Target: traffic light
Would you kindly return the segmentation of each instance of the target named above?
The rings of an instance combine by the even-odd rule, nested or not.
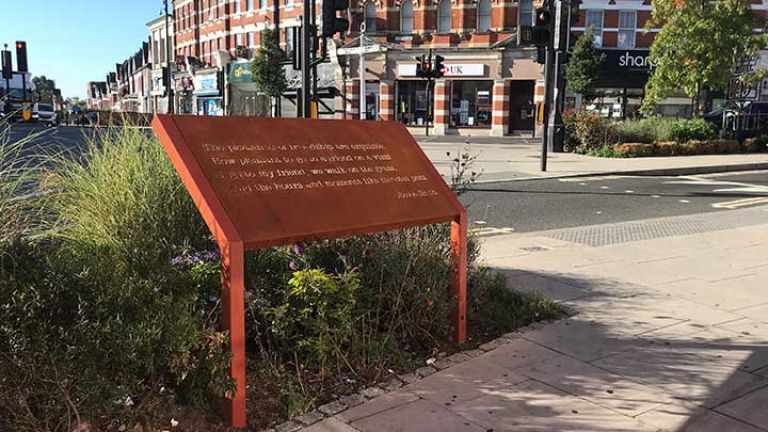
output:
[[[445,74],[444,57],[436,54],[432,70],[432,74],[433,78],[442,78]]]
[[[422,54],[422,56],[418,56],[414,58],[417,60],[416,69],[416,76],[419,78],[426,78],[428,73],[428,70],[426,70],[425,58]]]
[[[538,8],[535,12],[535,19],[532,34],[533,44],[537,46],[545,46],[549,43],[551,35],[551,13],[545,8]]]
[[[13,72],[11,51],[3,50],[2,53],[2,79],[13,79]]]
[[[27,53],[27,49],[26,42],[22,41],[17,41],[16,44],[17,68],[17,72],[28,72]]]
[[[343,11],[349,9],[349,0],[325,0],[322,4],[322,33],[324,37],[332,37],[337,33],[341,33],[346,32],[349,28],[349,22],[346,18],[342,18],[337,15],[337,11]]]

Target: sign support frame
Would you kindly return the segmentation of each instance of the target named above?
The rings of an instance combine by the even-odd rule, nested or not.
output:
[[[229,348],[232,353],[230,376],[235,382],[235,394],[222,400],[221,407],[225,420],[230,427],[243,428],[247,427],[246,410],[245,277],[245,250],[259,249],[265,246],[249,247],[241,237],[231,217],[209,183],[196,181],[206,176],[189,147],[173,145],[185,141],[171,115],[155,116],[152,124],[153,128],[192,199],[219,246],[221,254],[221,272],[222,330],[229,332]],[[450,194],[458,205],[455,215],[443,221],[450,223],[451,286],[450,293],[456,303],[451,316],[454,327],[454,338],[457,343],[464,343],[467,338],[468,217],[466,210],[458,201],[448,185],[443,182],[438,187]],[[323,237],[337,238],[412,226],[427,225],[436,221],[421,221],[373,226],[363,232],[330,234]],[[416,155],[430,170],[435,170],[426,156],[421,152]]]

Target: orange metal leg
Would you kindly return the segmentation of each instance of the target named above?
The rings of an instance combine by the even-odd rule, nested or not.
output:
[[[467,218],[466,212],[463,210],[459,217],[451,223],[451,244],[452,266],[452,293],[456,299],[457,303],[453,318],[456,331],[456,342],[461,343],[466,341],[467,326],[466,319],[467,295],[467,249],[468,245]]]
[[[236,382],[236,392],[233,398],[224,400],[224,418],[233,427],[246,427],[246,401],[245,388],[246,372],[245,351],[244,288],[244,256],[243,243],[233,242],[225,245],[221,248],[222,254],[222,271],[221,275],[222,287],[222,300],[223,328],[230,334],[230,348],[233,355],[230,374]]]

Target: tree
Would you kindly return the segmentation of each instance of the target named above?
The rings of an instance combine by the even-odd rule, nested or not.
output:
[[[270,100],[281,96],[287,87],[287,81],[282,63],[285,59],[285,54],[280,47],[276,31],[270,29],[266,29],[261,32],[260,39],[261,43],[257,54],[253,62],[252,69],[252,78],[258,90],[270,98]]]
[[[32,78],[32,83],[34,84],[39,102],[47,103],[52,104],[54,96],[55,82],[44,75]]]
[[[600,70],[605,59],[605,55],[598,52],[594,46],[594,34],[590,27],[575,43],[568,61],[564,69],[567,90],[574,93],[587,94],[593,94],[595,89],[596,83]]]
[[[750,0],[721,0],[713,2],[702,0],[654,0],[652,16],[646,27],[662,27],[651,46],[649,58],[654,67],[646,86],[642,109],[646,112],[652,111],[659,100],[670,95],[678,89],[695,100],[694,112],[697,116],[702,113],[707,90],[726,90],[731,77],[734,64],[746,56],[753,56],[765,45],[766,37],[762,34],[755,33],[753,29],[759,26],[757,18],[750,9]]]

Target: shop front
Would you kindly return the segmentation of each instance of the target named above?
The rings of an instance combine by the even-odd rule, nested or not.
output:
[[[584,106],[587,110],[599,113],[601,116],[621,120],[641,116],[640,109],[644,96],[644,88],[654,66],[649,56],[649,50],[637,49],[633,50],[613,49],[600,50],[605,57],[597,81],[594,95],[568,95],[568,102],[576,106]],[[691,117],[691,99],[680,93],[667,98],[660,100],[655,109],[656,114],[664,116],[681,117]]]
[[[201,70],[196,72],[193,78],[194,87],[193,94],[195,101],[195,107],[197,115],[223,116],[224,112],[223,97],[219,85],[219,74],[218,70],[208,71]]]
[[[490,129],[492,121],[493,89],[494,81],[489,77],[490,66],[484,63],[450,63],[446,61],[444,81],[440,81],[438,85],[446,89],[448,101],[448,127],[452,129]],[[436,104],[434,85],[427,90],[427,81],[416,77],[416,63],[397,65],[396,97],[397,103],[397,119],[408,126],[423,126],[426,122],[433,123],[433,108]]]
[[[252,79],[252,61],[244,60],[234,62],[229,64],[228,82],[229,86],[228,111],[229,115],[242,116],[265,116],[269,115],[269,99],[264,95],[259,94],[255,84]]]

